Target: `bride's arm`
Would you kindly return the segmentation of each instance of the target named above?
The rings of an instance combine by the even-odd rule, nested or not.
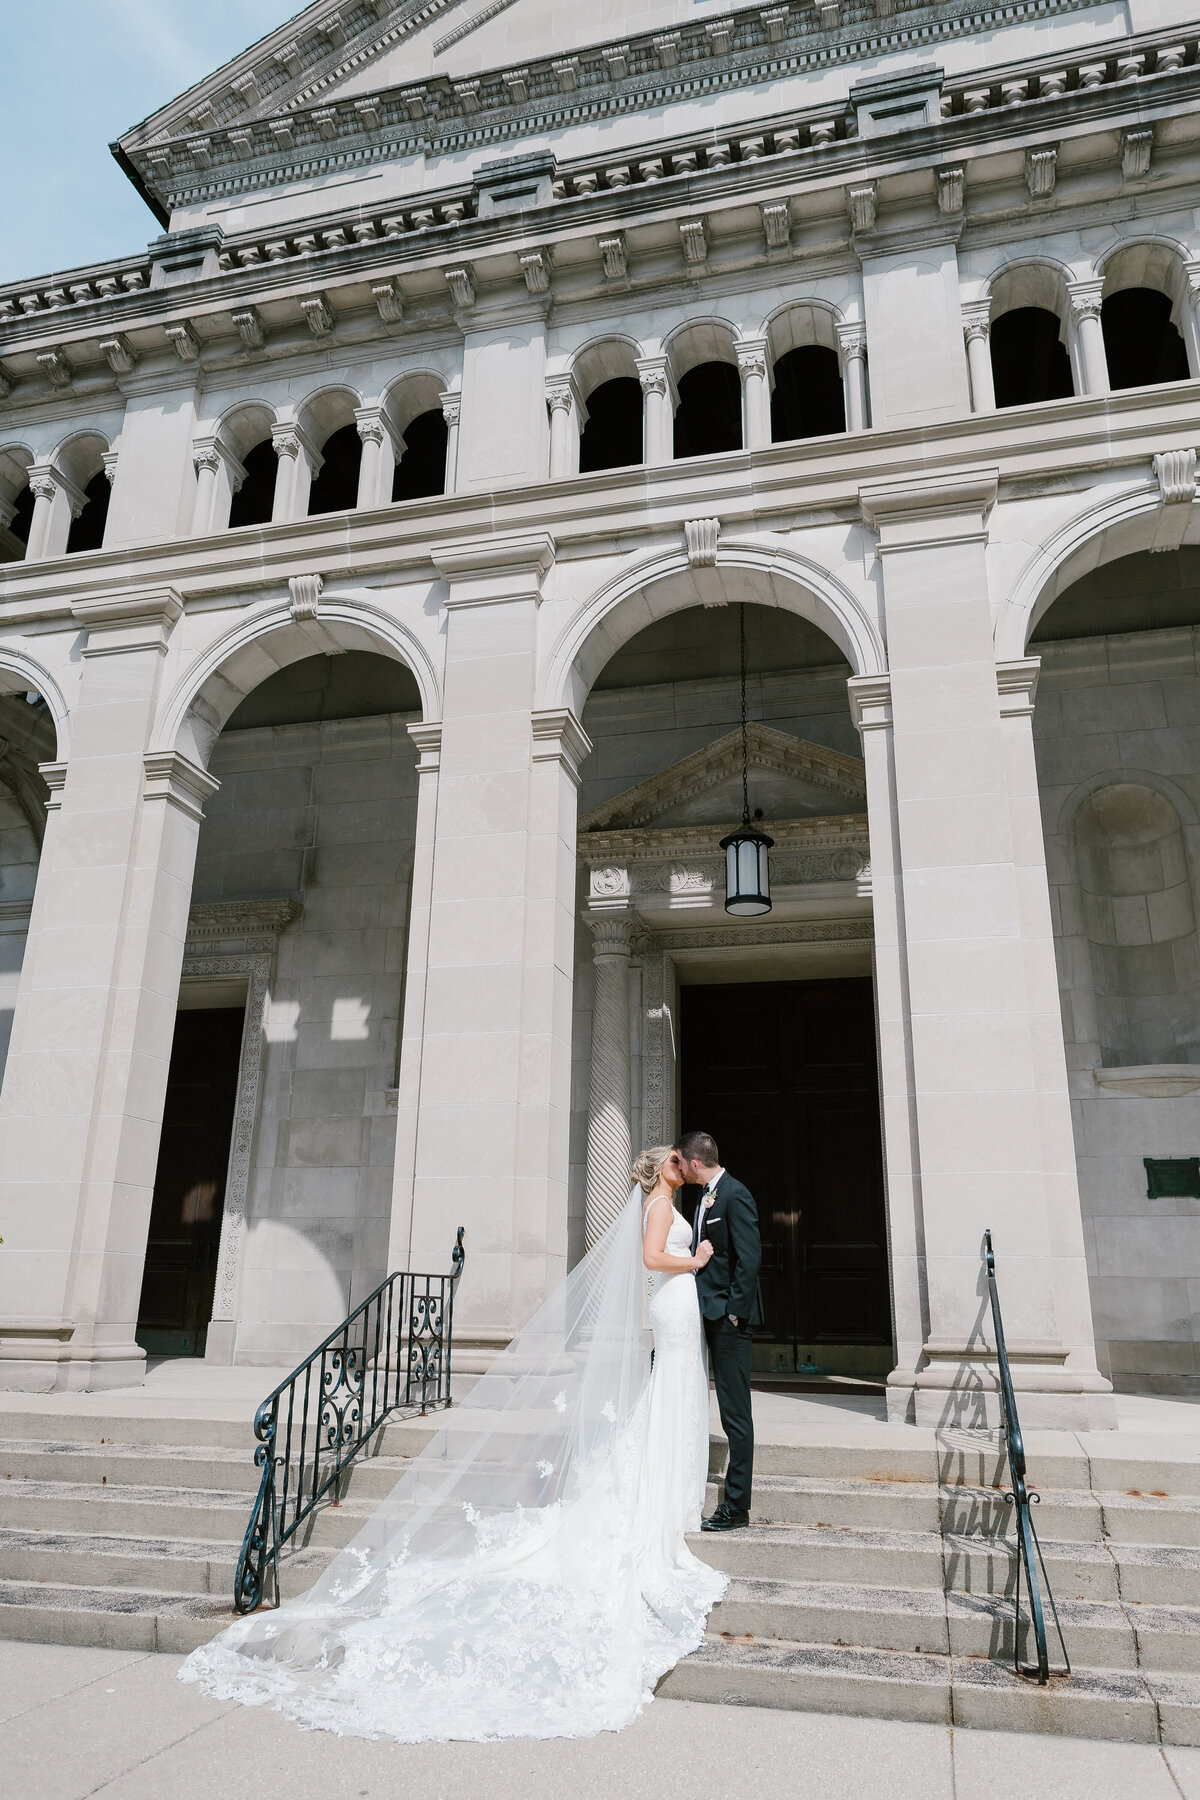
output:
[[[676,1273],[687,1271],[694,1272],[705,1266],[712,1254],[712,1244],[706,1240],[701,1243],[697,1257],[681,1257],[667,1252],[665,1248],[674,1210],[664,1194],[650,1202],[644,1224],[643,1241],[643,1262],[647,1271]]]

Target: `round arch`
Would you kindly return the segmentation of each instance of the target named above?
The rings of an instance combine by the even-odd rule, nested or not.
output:
[[[730,541],[721,543],[715,567],[692,568],[683,549],[641,563],[614,579],[576,611],[552,646],[539,682],[539,708],[572,708],[579,716],[595,678],[612,655],[648,624],[685,608],[740,600],[794,612],[822,630],[847,659],[855,676],[885,673],[886,656],[880,632],[859,601],[828,571],[791,550]]]
[[[1188,251],[1173,238],[1149,234],[1117,239],[1096,259],[1096,274],[1104,280],[1104,297],[1130,287],[1146,287],[1163,293],[1177,306],[1186,286],[1185,264],[1188,260]]]
[[[22,649],[0,643],[0,693],[9,694],[37,691],[45,702],[55,729],[57,760],[64,761],[69,757],[71,733],[70,711],[61,687],[44,666]]]
[[[708,314],[680,321],[663,342],[662,352],[668,359],[673,376],[677,381],[694,368],[706,362],[723,362],[736,366],[736,345],[739,334],[733,323],[718,316]]]
[[[764,322],[763,332],[767,339],[771,366],[791,350],[808,346],[818,346],[838,352],[836,326],[844,321],[844,314],[830,302],[818,300],[790,299],[777,308]]]
[[[1023,658],[1030,636],[1055,599],[1082,576],[1107,563],[1143,550],[1178,547],[1184,543],[1200,543],[1200,520],[1188,519],[1182,535],[1175,524],[1168,525],[1164,543],[1164,514],[1156,480],[1129,485],[1093,501],[1060,525],[1045,541],[1035,547],[998,610],[994,634],[998,662]]]
[[[351,594],[322,599],[317,620],[295,620],[288,601],[278,601],[236,624],[195,659],[179,677],[159,717],[152,748],[158,751],[179,751],[203,767],[222,728],[241,700],[264,680],[284,667],[327,649],[331,639],[343,650],[382,654],[404,665],[416,680],[424,722],[441,718],[440,686],[432,660],[413,632],[376,606]]]
[[[450,382],[442,372],[430,367],[407,369],[388,384],[381,402],[382,408],[392,426],[401,438],[414,419],[428,411],[441,411],[441,395],[450,389]]]
[[[1187,793],[1168,778],[1156,771],[1123,766],[1093,774],[1075,787],[1062,801],[1054,830],[1061,836],[1069,836],[1073,829],[1076,816],[1086,801],[1106,788],[1120,783],[1140,785],[1161,796],[1172,804],[1183,826],[1193,829],[1200,821],[1195,804]]]

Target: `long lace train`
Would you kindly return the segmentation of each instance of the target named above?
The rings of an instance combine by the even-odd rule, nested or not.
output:
[[[708,1610],[725,1590],[726,1578],[692,1556],[683,1536],[699,1524],[707,1463],[709,1410],[694,1279],[688,1274],[656,1276],[649,1312],[655,1343],[654,1375],[649,1374],[639,1196],[448,1419],[370,1522],[303,1600],[237,1622],[189,1658],[180,1674],[218,1696],[274,1706],[301,1723],[349,1735],[386,1736],[402,1741],[591,1735],[627,1724],[651,1697],[658,1677],[701,1642]],[[687,1226],[676,1216],[667,1247],[686,1255]]]

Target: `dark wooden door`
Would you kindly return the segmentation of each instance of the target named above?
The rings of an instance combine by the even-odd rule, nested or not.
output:
[[[152,1355],[203,1355],[212,1308],[227,1170],[235,1109],[244,1009],[182,1010],[176,1018],[139,1313],[137,1340]]]
[[[712,1132],[726,1166],[748,1184],[758,1204],[763,1243],[764,1338],[779,1344],[890,1345],[891,1330],[872,982],[854,979],[683,988],[681,995],[682,1126]]]

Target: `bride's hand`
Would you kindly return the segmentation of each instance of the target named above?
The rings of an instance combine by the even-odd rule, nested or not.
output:
[[[711,1258],[714,1253],[714,1245],[709,1239],[702,1239],[698,1246],[694,1260],[697,1269],[703,1268]]]

